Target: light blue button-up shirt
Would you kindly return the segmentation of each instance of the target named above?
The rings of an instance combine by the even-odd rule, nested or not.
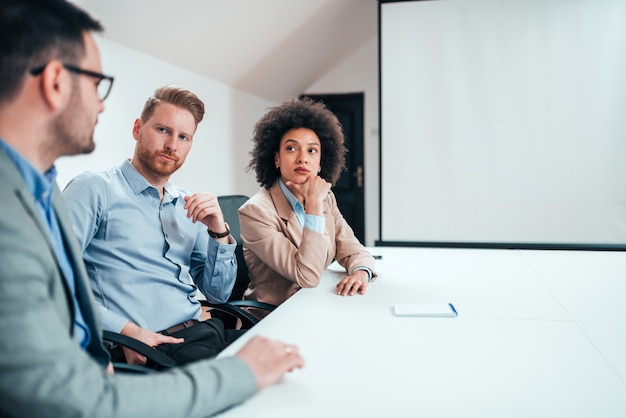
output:
[[[146,329],[159,331],[190,319],[200,319],[201,307],[197,299],[199,289],[209,301],[222,302],[227,300],[235,283],[237,266],[234,254],[236,243],[231,237],[230,244],[222,244],[209,237],[206,226],[200,222],[194,223],[188,217],[183,196],[190,194],[167,183],[162,201],[158,191],[139,174],[128,160],[121,165],[102,173],[85,173],[72,180],[63,192],[79,240],[95,297],[100,307],[104,329],[119,332],[129,320]]]
[[[74,332],[82,348],[88,347],[91,337],[90,332],[87,326],[76,298],[76,288],[74,271],[66,251],[57,216],[52,207],[51,201],[54,183],[56,178],[56,170],[53,165],[46,173],[42,174],[38,171],[23,157],[0,138],[0,146],[13,161],[24,179],[27,187],[36,202],[39,212],[48,228],[48,232],[53,246],[56,258],[72,296],[75,314]]]

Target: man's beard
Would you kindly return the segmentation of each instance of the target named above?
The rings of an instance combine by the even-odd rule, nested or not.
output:
[[[79,99],[79,84],[75,83],[69,103],[65,110],[54,122],[52,128],[56,138],[59,155],[74,155],[91,153],[95,148],[95,143],[93,139],[95,124],[91,127],[88,117],[82,113],[86,113]]]
[[[142,166],[153,173],[160,176],[170,176],[182,166],[182,161],[178,158],[174,163],[168,164],[159,163],[160,154],[161,155],[165,153],[162,151],[151,153],[150,151],[143,149],[138,149],[137,156]],[[166,154],[171,157],[174,158],[171,154]]]

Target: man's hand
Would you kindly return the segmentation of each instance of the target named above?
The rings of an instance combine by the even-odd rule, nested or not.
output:
[[[142,328],[132,322],[128,322],[121,331],[121,334],[131,337],[144,343],[151,347],[155,347],[163,343],[174,344],[179,344],[185,341],[183,338],[177,338],[150,331]],[[122,346],[127,364],[145,365],[147,361],[146,357],[136,352],[125,347]]]
[[[187,217],[192,219],[193,223],[200,221],[209,229],[217,233],[222,232],[225,230],[223,213],[219,205],[217,196],[210,193],[197,193],[190,196],[184,196],[185,204],[184,208],[188,211]]]
[[[272,340],[259,336],[254,336],[237,352],[236,356],[242,359],[252,370],[257,382],[257,388],[259,391],[266,387],[276,383],[281,380],[284,375],[294,369],[303,367],[304,362],[298,351],[297,347]]]

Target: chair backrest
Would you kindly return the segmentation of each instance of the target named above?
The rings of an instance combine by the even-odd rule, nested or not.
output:
[[[238,214],[238,210],[249,198],[244,195],[226,195],[217,197],[225,220],[229,225],[231,234],[237,243],[235,254],[237,258],[238,265],[237,278],[233,291],[229,300],[242,300],[243,294],[247,288],[249,283],[248,270],[243,255],[242,241],[240,233],[240,224]]]
[[[238,210],[249,198],[244,195],[226,195],[222,196],[218,196],[218,201],[222,210],[225,220],[229,225],[232,237],[234,237],[238,244],[242,244],[240,233],[240,226],[238,214]]]

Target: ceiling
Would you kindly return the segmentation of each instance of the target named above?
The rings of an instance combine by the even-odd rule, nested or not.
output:
[[[227,84],[237,89],[277,102],[298,95],[345,58],[377,36],[377,0],[108,0],[72,0],[104,24],[105,31],[102,37],[207,77]]]

